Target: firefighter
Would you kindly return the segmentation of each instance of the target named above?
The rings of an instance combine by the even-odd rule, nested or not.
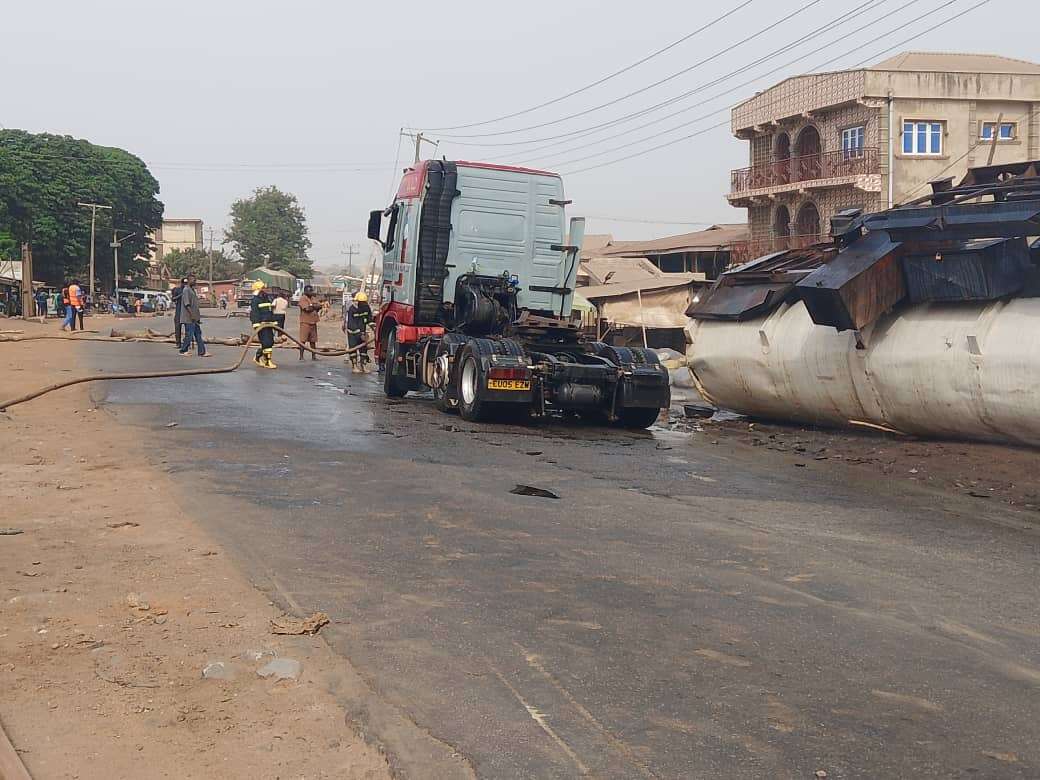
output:
[[[368,328],[372,321],[372,313],[366,292],[360,291],[354,295],[353,302],[345,314],[343,329],[346,333],[348,348],[360,347],[348,355],[353,370],[359,370],[366,373],[369,360],[367,348],[365,344]]]
[[[253,295],[251,299],[250,320],[254,329],[258,334],[260,345],[255,354],[254,361],[260,367],[272,369],[278,368],[272,358],[274,339],[274,330],[270,328],[260,328],[263,323],[275,323],[275,317],[273,309],[273,299],[265,289],[264,281],[258,280],[252,284]]]

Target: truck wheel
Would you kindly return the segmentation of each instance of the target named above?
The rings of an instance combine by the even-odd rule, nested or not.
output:
[[[481,398],[485,385],[484,374],[481,362],[471,345],[467,345],[462,352],[460,364],[457,373],[457,390],[459,411],[462,418],[472,422],[481,422],[487,420],[491,415],[491,405]]]
[[[457,378],[458,372],[457,360],[448,368],[448,374],[441,387],[434,388],[434,396],[438,409],[446,413],[458,413],[459,407]],[[466,339],[463,335],[449,333],[443,337],[438,347],[437,360],[446,359],[450,354],[453,346],[457,347],[465,343]],[[461,359],[461,350],[457,350],[457,355]]]
[[[643,429],[648,428],[655,422],[659,415],[660,410],[655,408],[629,408],[620,410],[617,422],[621,427],[632,429]]]
[[[398,362],[399,350],[396,334],[396,328],[392,328],[387,334],[384,352],[385,358],[385,369],[383,375],[384,393],[387,397],[398,398],[405,396],[408,389],[405,379],[400,376],[400,366]]]

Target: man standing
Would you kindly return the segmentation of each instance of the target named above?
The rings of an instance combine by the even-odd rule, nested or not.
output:
[[[180,355],[187,355],[190,349],[192,341],[195,340],[199,357],[208,357],[201,329],[201,315],[198,296],[195,290],[196,279],[193,273],[188,275],[186,286],[182,288],[180,303],[182,321],[185,331],[184,339],[180,349]]]
[[[81,284],[78,279],[73,279],[69,286],[69,313],[66,317],[66,323],[69,325],[68,330],[75,331],[77,318],[79,322],[80,330],[84,330],[83,318],[84,296]]]
[[[254,361],[260,367],[272,369],[277,368],[272,359],[274,339],[274,331],[270,328],[261,328],[262,323],[275,323],[272,298],[265,289],[265,283],[261,280],[256,280],[252,284],[253,293],[250,310],[250,318],[254,331],[258,332],[258,337],[260,345],[255,354]]]
[[[187,284],[187,278],[182,278],[177,286],[171,291],[171,303],[174,313],[174,325],[175,329],[174,334],[176,344],[179,350],[182,340],[182,316],[180,303],[183,292]]]
[[[35,294],[36,312],[37,316],[44,319],[47,315],[47,301],[48,297],[46,292],[43,288],[39,288]]]
[[[306,285],[298,303],[300,314],[300,341],[305,344],[309,343],[312,349],[317,349],[317,341],[318,337],[317,328],[323,304],[314,297],[314,291],[312,285]],[[299,359],[304,360],[304,351],[301,347],[299,354]],[[312,352],[312,360],[317,360],[317,355]]]
[[[367,330],[372,321],[372,311],[368,302],[367,294],[360,290],[354,297],[354,301],[345,313],[343,328],[347,336],[347,348],[358,348],[349,354],[349,359],[353,370],[359,369],[363,373],[367,371],[366,367],[369,360],[367,349],[364,345],[367,335]]]
[[[274,321],[276,325],[284,330],[286,317],[289,306],[289,302],[284,293],[279,292],[273,300]]]

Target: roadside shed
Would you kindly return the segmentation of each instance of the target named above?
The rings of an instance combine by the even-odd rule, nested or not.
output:
[[[675,273],[647,279],[586,287],[580,291],[598,310],[600,319],[606,321],[608,327],[600,336],[612,335],[611,341],[616,344],[642,344],[645,339],[647,345],[654,348],[669,348],[685,351],[685,339],[683,330],[689,322],[685,312],[707,283],[703,273]]]

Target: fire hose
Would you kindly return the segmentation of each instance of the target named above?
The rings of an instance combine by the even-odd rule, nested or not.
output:
[[[257,343],[257,334],[264,329],[271,329],[283,335],[296,344],[298,348],[320,356],[331,357],[345,356],[363,350],[375,342],[372,335],[361,344],[345,349],[314,349],[301,342],[283,329],[272,323],[260,323],[243,346],[243,352],[236,362],[222,367],[186,369],[166,371],[138,372],[94,375],[74,378],[50,385],[18,397],[0,402],[0,413],[13,406],[27,402],[54,391],[78,384],[96,381],[165,378],[208,375],[231,373],[241,367],[250,350]],[[60,336],[48,335],[9,339],[13,341],[23,341],[64,338]],[[104,341],[111,343],[123,343],[104,338],[89,338],[72,337],[68,340],[81,340]]]

